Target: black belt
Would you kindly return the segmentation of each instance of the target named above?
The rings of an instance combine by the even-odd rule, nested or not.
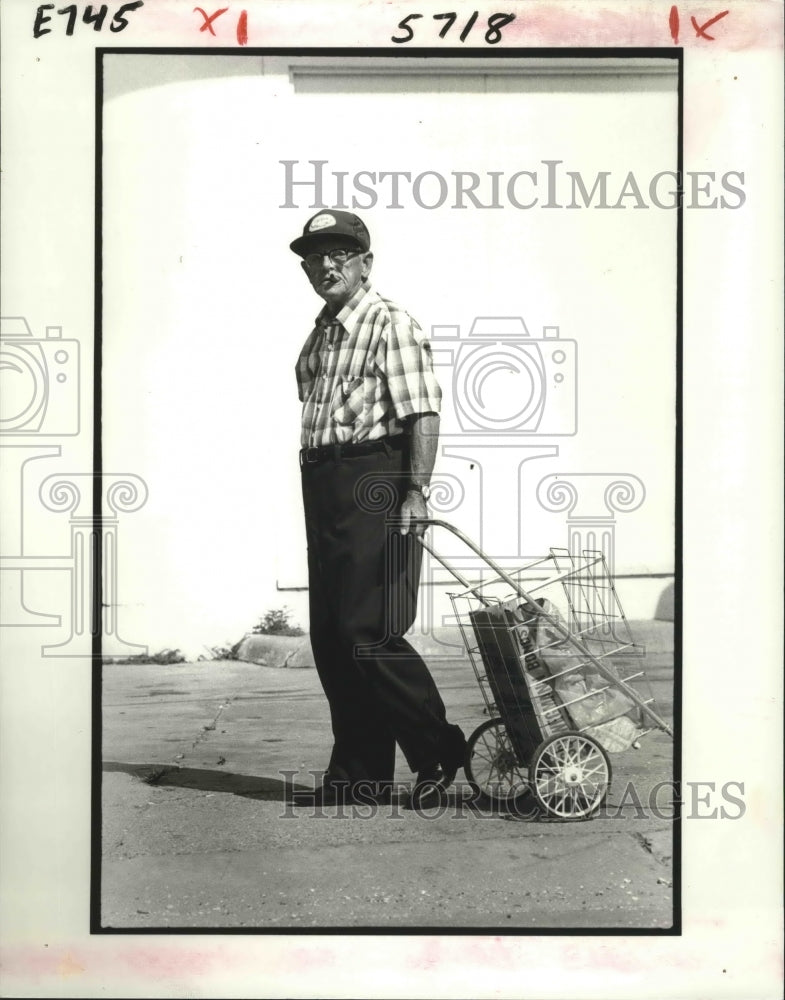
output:
[[[395,436],[359,443],[334,444],[304,448],[300,452],[300,465],[319,463],[330,460],[338,461],[344,458],[366,455],[374,452],[383,451],[389,454],[392,450],[402,450],[407,439],[405,435],[397,435]]]

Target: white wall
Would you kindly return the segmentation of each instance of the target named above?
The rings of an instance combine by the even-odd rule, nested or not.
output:
[[[282,64],[253,58],[176,57],[113,56],[106,59],[104,151],[104,468],[143,476],[151,492],[146,506],[121,523],[119,569],[122,635],[128,640],[198,652],[201,644],[234,640],[269,607],[288,603],[305,626],[305,594],[276,592],[276,583],[305,584],[297,460],[298,412],[292,364],[321,304],[308,287],[288,244],[311,213],[307,194],[294,195],[299,207],[285,208],[283,160],[327,159],[330,171],[499,171],[536,170],[543,186],[547,158],[592,179],[598,170],[611,171],[614,192],[630,170],[646,182],[656,171],[676,168],[676,95],[672,88],[626,91],[525,86],[528,92],[378,92],[295,92]],[[384,207],[361,211],[374,239],[376,287],[405,305],[424,325],[458,325],[465,334],[476,315],[521,315],[534,339],[549,325],[578,344],[578,434],[524,441],[558,447],[560,453],[526,463],[521,483],[522,540],[518,536],[516,478],[509,448],[483,449],[476,464],[442,455],[436,471],[460,479],[466,499],[449,517],[500,555],[532,554],[567,542],[566,514],[544,511],[536,496],[537,483],[548,474],[628,474],[642,481],[646,497],[636,510],[615,515],[617,572],[672,572],[675,378],[675,213],[663,210],[532,210],[422,209],[407,197],[401,210]],[[652,615],[662,583],[628,586],[630,615]],[[449,369],[439,369],[445,393],[444,443],[465,443],[453,414]],[[479,465],[487,485],[480,514]]]

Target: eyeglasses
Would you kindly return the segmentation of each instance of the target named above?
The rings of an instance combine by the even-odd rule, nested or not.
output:
[[[354,251],[341,248],[337,248],[323,253],[314,252],[309,254],[304,257],[304,262],[309,269],[314,269],[320,266],[325,256],[328,257],[331,262],[339,266],[343,266],[352,258],[358,255],[360,251]]]

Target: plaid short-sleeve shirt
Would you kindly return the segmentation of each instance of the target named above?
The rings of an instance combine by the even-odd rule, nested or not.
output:
[[[418,323],[395,303],[379,295],[365,282],[334,318],[325,307],[316,319],[316,325],[304,344],[296,365],[299,398],[303,402],[301,447],[310,447],[339,443],[359,443],[403,433],[405,419],[413,415],[440,412],[441,391],[433,371],[430,346]]]

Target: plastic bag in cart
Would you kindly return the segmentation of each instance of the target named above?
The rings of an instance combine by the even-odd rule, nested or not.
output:
[[[555,604],[545,598],[541,603],[544,614],[538,619],[534,644],[537,657],[553,677],[553,690],[564,705],[575,727],[594,737],[610,752],[617,752],[629,748],[642,732],[640,710],[631,699],[599,673],[595,664],[571,644],[546,616],[564,626],[563,618]],[[612,661],[606,656],[604,643],[587,636],[581,636],[579,640],[592,655],[603,658],[603,664],[613,675],[617,674]]]

